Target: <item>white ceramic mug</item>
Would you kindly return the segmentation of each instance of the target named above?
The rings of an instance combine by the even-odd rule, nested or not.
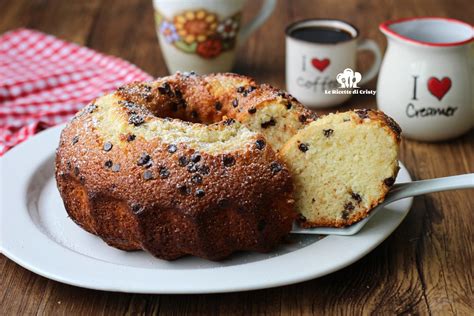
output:
[[[188,0],[184,1],[172,0],[154,0],[156,28],[161,49],[168,69],[171,74],[177,71],[194,71],[201,74],[230,71],[234,63],[237,46],[248,38],[250,34],[263,24],[271,14],[276,4],[276,0],[265,0],[259,13],[247,24],[241,27],[241,14],[246,0]]]
[[[473,99],[474,84],[473,55],[473,27],[466,23],[452,19],[429,17],[418,17],[382,23],[379,29],[388,37],[388,46],[379,75],[377,90],[377,99],[378,107],[396,120],[401,126],[405,137],[425,141],[439,141],[459,136],[471,129],[474,120]]]
[[[347,73],[354,83],[349,89],[358,88],[357,84],[362,85],[374,78],[377,74],[381,61],[381,55],[378,45],[370,39],[359,40],[359,31],[350,24],[340,20],[322,19],[311,19],[293,23],[286,28],[286,80],[287,90],[301,102],[310,108],[314,109],[338,105],[349,99],[352,94],[351,90],[341,94],[329,93],[340,88],[346,88],[343,79]],[[334,43],[316,43],[295,38],[292,34],[297,29],[311,27],[320,27],[340,30],[350,34],[351,38],[347,40]],[[361,74],[356,71],[356,62],[357,52],[364,50],[371,51],[375,57],[374,63],[369,70]]]

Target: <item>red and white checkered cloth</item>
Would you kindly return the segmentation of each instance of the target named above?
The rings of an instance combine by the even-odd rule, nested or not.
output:
[[[138,80],[151,80],[152,77],[135,66],[118,58],[98,53],[90,49],[66,42],[40,32],[27,29],[19,29],[3,34],[0,38],[0,157],[12,147],[44,129],[66,121],[80,109],[95,98],[126,83]]]

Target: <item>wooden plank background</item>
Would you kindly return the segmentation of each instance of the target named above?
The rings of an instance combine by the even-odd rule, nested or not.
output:
[[[265,290],[237,293],[206,295],[140,295],[95,291],[70,286],[46,279],[24,269],[0,254],[0,314],[15,315],[50,314],[144,314],[155,313],[179,315],[183,314],[224,315],[277,314],[289,315],[310,314],[401,314],[474,315],[473,277],[474,211],[474,194],[471,190],[439,193],[417,198],[409,215],[391,237],[364,258],[342,270],[321,278],[294,285]],[[19,27],[33,28],[130,61],[155,76],[167,75],[155,33],[151,0],[69,0],[0,0],[0,33]],[[255,77],[259,82],[265,82],[284,88],[284,28],[288,23],[305,18],[338,18],[353,23],[361,30],[362,36],[374,39],[385,49],[385,38],[378,30],[378,24],[388,19],[415,16],[442,16],[460,19],[470,23],[474,22],[474,2],[469,0],[375,1],[351,0],[340,1],[322,0],[314,1],[280,0],[274,13],[267,23],[240,49],[235,71]],[[422,179],[474,172],[474,131],[451,142],[425,143],[403,140],[401,158],[415,179]],[[367,107],[375,107],[375,99],[370,96],[356,96],[339,109]],[[246,18],[258,9],[261,1],[249,1]],[[361,56],[362,69],[370,60],[371,56]],[[373,81],[368,88],[376,88]],[[287,269],[299,269],[294,265]]]

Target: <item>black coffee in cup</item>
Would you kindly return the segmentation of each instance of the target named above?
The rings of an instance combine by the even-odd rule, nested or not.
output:
[[[344,30],[335,28],[327,27],[314,26],[305,27],[297,28],[290,32],[290,36],[297,39],[313,43],[333,44],[350,40],[354,37],[350,33]]]

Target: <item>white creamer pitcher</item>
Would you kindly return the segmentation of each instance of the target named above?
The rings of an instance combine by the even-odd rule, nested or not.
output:
[[[388,37],[388,47],[380,71],[377,87],[377,101],[379,109],[393,117],[401,126],[405,137],[425,141],[436,141],[450,139],[461,135],[469,130],[473,126],[474,116],[473,31],[473,27],[466,23],[452,19],[432,17],[419,17],[381,23],[380,30]]]

